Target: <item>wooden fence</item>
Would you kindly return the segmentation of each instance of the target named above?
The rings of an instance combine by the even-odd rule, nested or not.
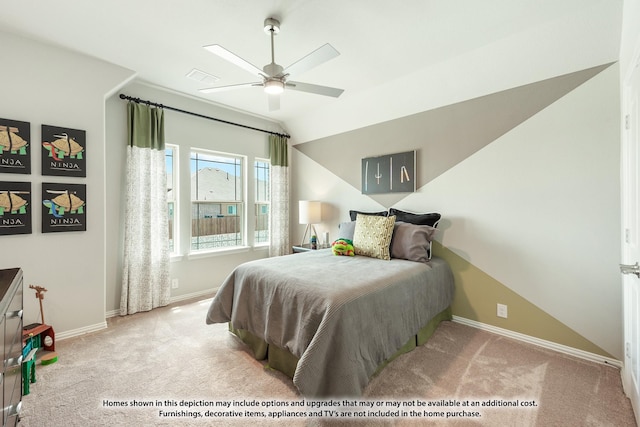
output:
[[[226,234],[236,233],[240,231],[240,227],[239,222],[242,218],[235,216],[223,216],[225,217],[203,218],[196,220],[192,220],[192,225],[191,230],[192,236],[200,236]],[[268,230],[268,217],[265,215],[256,216],[255,231]],[[173,221],[169,220],[169,238],[173,239]]]

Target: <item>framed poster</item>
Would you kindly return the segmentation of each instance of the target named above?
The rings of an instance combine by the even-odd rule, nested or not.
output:
[[[46,125],[42,125],[42,175],[85,177],[86,177],[86,132],[83,130],[79,130]]]
[[[415,192],[416,188],[415,173],[416,168],[415,161],[415,151],[406,152],[367,158],[362,159],[362,194],[398,193],[407,192]]]
[[[42,233],[74,231],[86,231],[86,184],[47,183],[42,183]]]
[[[32,230],[31,199],[31,182],[0,182],[0,235],[31,234]]]
[[[30,123],[21,121],[0,118],[0,173],[31,174],[30,138]]]

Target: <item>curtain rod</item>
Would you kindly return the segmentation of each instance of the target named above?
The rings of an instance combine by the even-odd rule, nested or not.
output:
[[[223,123],[240,127],[286,138],[290,138],[290,135],[275,132],[253,127],[233,122],[220,119],[213,117],[200,114],[157,103],[150,101],[146,100],[121,94],[120,93],[119,97],[124,100],[124,99],[138,103],[141,103],[178,112]]]

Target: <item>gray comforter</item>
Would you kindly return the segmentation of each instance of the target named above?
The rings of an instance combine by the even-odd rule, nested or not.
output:
[[[352,257],[336,256],[328,249],[253,261],[242,264],[231,273],[218,290],[209,308],[206,319],[207,324],[229,322],[236,328],[247,330],[270,344],[287,350],[299,358],[293,381],[302,395],[312,397],[359,396],[378,366],[391,356],[434,316],[450,305],[453,293],[453,276],[447,263],[435,256],[428,264],[396,259],[387,261],[361,256]]]

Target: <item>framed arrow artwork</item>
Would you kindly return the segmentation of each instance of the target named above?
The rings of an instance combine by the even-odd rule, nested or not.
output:
[[[362,158],[362,194],[400,193],[411,192],[416,192],[416,187],[415,174],[416,166],[415,162],[416,154],[415,150],[406,152],[367,158]]]

